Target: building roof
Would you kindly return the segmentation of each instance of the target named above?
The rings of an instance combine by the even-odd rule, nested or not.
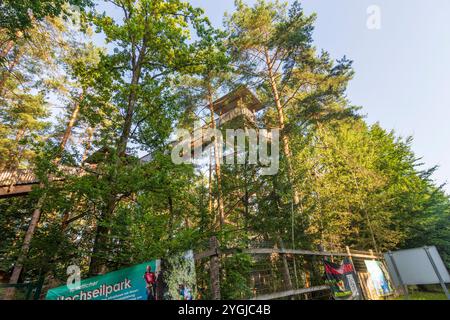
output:
[[[261,103],[253,93],[245,86],[242,86],[220,98],[213,103],[213,107],[215,114],[222,115],[234,109],[242,106],[254,112],[260,111],[263,107]]]

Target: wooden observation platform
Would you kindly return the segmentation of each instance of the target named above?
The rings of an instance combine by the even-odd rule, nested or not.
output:
[[[242,86],[237,89],[216,100],[213,104],[213,109],[216,115],[216,128],[221,128],[226,124],[237,118],[242,117],[248,123],[252,123],[255,127],[255,113],[263,109],[263,106],[257,98],[247,87]],[[31,192],[33,187],[39,185],[39,180],[31,169],[18,170],[14,170],[0,171],[0,198],[24,196]],[[197,148],[206,148],[212,141],[203,139],[211,128],[211,121],[202,127],[193,131],[192,136],[201,138],[192,141],[191,147],[193,151]],[[81,175],[82,168],[68,168],[63,168],[64,174]],[[50,177],[54,181],[61,181],[65,178],[59,177]],[[140,159],[145,162],[152,158],[148,155]]]

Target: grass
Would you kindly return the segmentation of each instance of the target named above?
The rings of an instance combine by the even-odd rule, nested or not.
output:
[[[413,292],[409,294],[409,299],[412,300],[447,300],[447,296],[443,293],[429,292]],[[395,300],[407,300],[406,296],[400,296],[394,299]]]

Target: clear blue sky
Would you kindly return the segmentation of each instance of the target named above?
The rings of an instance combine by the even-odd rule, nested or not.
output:
[[[354,61],[355,77],[348,88],[348,96],[353,105],[361,105],[369,123],[379,122],[386,129],[393,129],[402,137],[413,135],[413,149],[417,156],[422,157],[427,167],[440,165],[435,177],[437,183],[450,182],[450,1],[444,0],[302,0],[302,4],[307,13],[316,12],[318,16],[314,36],[316,47],[326,49],[335,59],[345,55]],[[233,12],[234,0],[189,0],[193,5],[204,8],[214,25],[218,27],[222,26],[224,12]],[[381,10],[381,30],[369,30],[366,25],[368,16],[367,9],[371,5],[378,5]],[[450,186],[446,186],[446,191],[450,194]],[[255,0],[247,0],[248,4]]]

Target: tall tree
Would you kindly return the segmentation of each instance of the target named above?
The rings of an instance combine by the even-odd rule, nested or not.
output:
[[[42,208],[46,200],[46,194],[45,192],[40,195],[34,208],[31,219],[22,244],[21,249],[11,275],[10,280],[10,284],[16,284],[19,279],[35,233],[42,215]],[[89,47],[86,49],[77,48],[78,52],[73,52],[78,43],[71,43],[72,47],[63,40],[59,40],[59,44],[63,49],[68,51],[63,54],[70,52],[70,63],[67,58],[62,57],[60,62],[65,61],[63,69],[73,76],[80,72],[80,65],[85,69],[91,67],[96,63],[95,56],[97,52],[96,48]],[[75,98],[75,106],[69,113],[69,119],[64,133],[51,155],[51,163],[55,165],[59,164],[66,147],[69,137],[71,136],[74,125],[78,117],[80,100]],[[53,80],[47,85],[52,88],[57,88],[59,93],[63,92],[66,93],[71,89],[61,90],[67,82]],[[47,175],[51,173],[44,170],[41,174],[37,174],[41,179],[41,186],[45,186],[45,182],[49,183]],[[71,84],[77,86],[83,92],[83,79],[78,77],[78,82]],[[11,298],[14,294],[14,290],[9,290],[7,294],[7,298]],[[28,128],[28,130],[36,130],[36,128]],[[45,79],[39,79],[44,82]],[[71,93],[77,95],[74,91]]]
[[[217,111],[213,102],[218,98],[229,76],[229,60],[224,43],[225,34],[212,28],[200,30],[199,34],[200,38],[196,45],[196,59],[198,59],[199,64],[195,70],[195,75],[187,77],[182,89],[188,95],[195,106],[194,108],[196,112],[205,115],[204,109],[208,110],[205,117],[207,124],[215,131],[218,129],[217,124]],[[211,137],[213,149],[214,169],[216,181],[217,197],[217,214],[216,219],[221,229],[225,222],[225,210],[223,197],[221,165],[223,161],[218,137]],[[193,130],[192,123],[189,128]]]
[[[113,187],[108,194],[101,220],[106,221],[111,218],[117,205],[120,192],[114,185],[117,178],[118,171],[125,161],[130,139],[153,144],[162,142],[170,135],[173,110],[173,106],[163,104],[164,96],[168,94],[174,72],[190,69],[196,62],[191,60],[192,46],[187,43],[190,24],[195,29],[202,28],[205,20],[201,16],[201,11],[194,8],[188,4],[177,0],[159,1],[144,0],[134,1],[110,1],[115,6],[123,13],[123,22],[117,24],[112,18],[102,15],[96,15],[93,19],[94,23],[105,35],[108,42],[116,44],[116,52],[104,57],[104,61],[115,73],[110,73],[115,89],[112,99],[116,107],[123,112],[124,116],[118,129],[118,138],[115,143],[114,158],[109,178]],[[103,251],[108,242],[108,227],[100,222],[97,232],[90,272],[94,274],[106,272],[106,262],[96,256]]]
[[[318,56],[312,44],[312,33],[315,16],[306,16],[297,0],[288,11],[285,3],[258,0],[253,8],[241,1],[235,1],[236,10],[227,20],[227,24],[230,34],[229,44],[238,65],[244,76],[243,80],[255,86],[260,90],[275,109],[277,117],[277,124],[281,131],[281,135],[284,157],[287,167],[287,173],[292,189],[292,201],[297,209],[300,203],[299,191],[296,186],[291,160],[292,152],[289,140],[289,127],[295,124],[306,125],[319,116],[323,116],[340,110],[333,110],[330,106],[329,100],[340,99],[347,82],[351,77],[350,62],[344,59],[334,67],[327,54],[323,52]],[[314,105],[307,102],[314,97]]]

